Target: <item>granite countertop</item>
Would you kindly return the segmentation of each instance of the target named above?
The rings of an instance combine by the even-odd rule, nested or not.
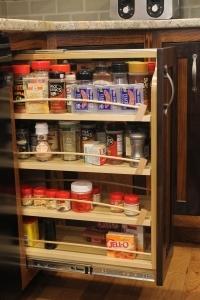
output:
[[[54,31],[67,31],[90,30],[110,30],[141,29],[154,29],[187,28],[200,28],[200,18],[184,19],[160,20],[134,20],[130,21],[126,20],[94,21],[67,21],[63,22],[47,21],[23,20],[17,19],[10,19],[0,18],[0,31],[33,31],[37,32]]]

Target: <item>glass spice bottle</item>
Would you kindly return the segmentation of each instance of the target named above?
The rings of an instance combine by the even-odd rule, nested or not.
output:
[[[122,125],[117,123],[108,123],[106,127],[106,131],[107,149],[107,155],[110,156],[122,157],[124,152],[124,147],[123,134]],[[123,163],[123,160],[109,159],[107,160],[109,164],[115,164],[115,165]]]
[[[110,193],[109,197],[109,201],[111,205],[122,206],[123,208],[123,200],[124,194],[120,192],[114,192]],[[118,213],[124,212],[122,211],[124,210],[116,207],[113,207],[111,206],[110,208],[111,212]]]
[[[27,185],[25,185],[21,187],[21,193],[22,205],[25,206],[32,206],[33,204],[33,200],[32,196],[33,197],[32,193],[33,193],[32,187]]]
[[[67,112],[70,113],[72,112],[72,101],[69,100],[71,99],[73,95],[72,90],[73,92],[73,86],[76,82],[76,74],[74,73],[69,73],[68,75],[67,73],[65,77],[66,81],[66,90],[67,106]]]
[[[107,84],[106,85],[111,83],[112,82],[112,78],[111,74],[108,70],[108,66],[102,62],[97,65],[93,74],[93,84],[98,84],[103,85]]]
[[[51,150],[50,146],[48,142],[48,124],[44,122],[45,123],[36,123],[35,127],[36,129],[37,140],[36,153],[35,157],[36,155],[37,160],[45,162],[46,161],[50,160],[52,156],[51,152]]]
[[[46,198],[46,188],[42,186],[37,186],[39,187],[35,187],[33,190],[33,198],[34,198],[33,202],[34,206],[46,206],[46,200],[42,199],[45,198]]]
[[[26,159],[30,157],[30,154],[23,154],[23,152],[28,152],[30,151],[29,144],[29,133],[28,129],[25,128],[21,126],[16,130],[16,141],[18,152],[20,152],[20,154],[18,156],[19,159]]]

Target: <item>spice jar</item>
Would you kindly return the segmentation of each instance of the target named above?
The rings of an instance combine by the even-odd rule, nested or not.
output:
[[[101,202],[101,191],[99,186],[94,186],[92,191],[93,197],[93,201],[99,203]]]
[[[106,133],[107,155],[110,156],[122,157],[124,152],[123,138],[123,134],[122,125],[117,123],[108,123],[106,129]],[[107,160],[109,164],[113,164],[118,165],[116,164],[120,164],[124,161],[112,159],[109,159]]]
[[[57,210],[60,211],[67,211],[71,210],[71,204],[69,200],[57,200]],[[70,199],[70,191],[62,190],[61,191],[57,191],[55,197],[57,198]]]
[[[72,111],[72,101],[69,100],[72,98],[73,94],[72,95],[73,87],[73,86],[76,82],[76,74],[74,73],[70,73],[65,75],[67,76],[65,77],[66,81],[66,90],[67,106],[67,112],[71,113]]]
[[[46,207],[49,209],[56,209],[57,207],[57,202],[55,198],[57,191],[56,189],[47,189],[46,192],[46,198],[50,198],[50,199],[46,201]]]
[[[33,190],[33,195],[34,201],[33,199],[34,206],[46,206],[46,200],[42,199],[45,198],[46,198],[46,188],[44,187],[35,187]]]
[[[21,187],[21,195],[22,205],[25,206],[31,206],[33,205],[32,192],[33,192],[31,187],[27,185],[25,185]]]
[[[114,192],[110,193],[109,197],[109,201],[111,205],[122,206],[123,208],[123,202],[124,194],[120,192]],[[123,212],[123,209],[118,208],[114,207],[111,206],[110,210],[115,213],[119,213]]]
[[[97,140],[96,139],[96,124],[91,122],[86,122],[81,124],[81,148],[83,152],[84,148],[84,144],[89,142]]]
[[[14,101],[23,100],[25,99],[25,97],[23,85],[23,77],[29,74],[30,72],[30,65],[13,65],[12,67],[14,76],[13,95],[13,99]],[[26,113],[25,102],[23,103],[15,103],[14,105],[14,109],[16,113]]]
[[[89,203],[73,202],[72,200],[72,210],[79,213],[82,213],[91,211],[93,209],[92,202],[92,183],[89,181],[83,180],[79,180],[74,182],[71,184],[71,198],[73,199],[82,200],[91,201],[91,204]]]
[[[22,153],[24,152],[28,152],[30,151],[29,146],[29,131],[27,129],[23,128],[18,128],[16,131],[16,141],[18,153],[19,152],[23,154],[20,154],[18,156],[19,159],[26,159],[30,157],[30,154],[24,154]]]
[[[23,85],[26,99],[41,99],[48,98],[49,94],[48,93],[48,74],[50,67],[50,62],[48,61],[33,61],[31,64],[32,72],[28,75],[23,78]],[[49,105],[48,101],[36,101],[32,102],[27,102],[26,105],[26,112],[29,113],[49,113]]]
[[[60,147],[62,152],[80,152],[80,122],[61,121],[59,122],[60,142]],[[78,156],[74,154],[64,154],[63,157],[64,160],[69,161],[73,161],[79,159],[79,156]]]
[[[26,246],[33,247],[37,244],[36,243],[34,240],[38,240],[39,238],[38,218],[32,217],[25,217],[23,220],[24,239]]]
[[[35,127],[36,129],[37,141],[36,152],[36,156],[37,160],[45,162],[46,161],[50,160],[52,154],[48,152],[51,152],[50,146],[48,142],[48,124],[44,122],[45,123],[36,123]]]
[[[59,138],[57,122],[52,122],[54,123],[49,123],[48,126],[48,142],[50,146],[52,152],[55,152],[59,151]]]
[[[145,143],[146,137],[146,135],[142,132],[133,132],[135,133],[130,133],[131,151],[131,158],[139,161],[137,162],[130,162],[130,166],[132,167],[136,167],[138,164],[140,159],[145,157],[144,150]]]
[[[102,62],[97,65],[93,74],[93,84],[102,84],[100,85],[110,84],[112,82],[112,78],[111,74],[108,70],[108,66]]]
[[[135,216],[139,214],[139,212],[135,212],[128,209],[130,209],[134,210],[139,211],[139,197],[137,195],[133,194],[125,194],[124,197],[124,213],[128,216]]]
[[[96,111],[96,104],[95,104],[91,102],[90,103],[83,100],[93,100],[94,98],[93,88],[92,81],[92,71],[87,69],[83,69],[78,72],[77,72],[76,76],[77,82],[78,84],[74,86],[74,98],[78,100],[79,99],[82,101],[78,101],[74,102],[73,108],[74,112],[80,112],[78,113],[85,112],[92,112]]]
[[[121,62],[113,62],[112,65],[111,69],[112,71],[112,77],[113,83],[118,85],[119,84],[127,84],[128,82],[128,68],[127,63]]]
[[[129,83],[132,84],[139,83],[143,83],[144,85],[144,104],[149,105],[150,98],[149,97],[151,92],[150,90],[150,86],[148,68],[148,64],[147,62],[131,61],[133,62],[128,62],[128,72]]]
[[[66,93],[65,78],[65,74],[70,72],[70,66],[69,64],[66,64],[62,65],[51,65],[51,72],[49,72],[49,98],[66,98]],[[50,101],[50,111],[53,113],[65,113],[66,111],[66,102],[61,100]]]

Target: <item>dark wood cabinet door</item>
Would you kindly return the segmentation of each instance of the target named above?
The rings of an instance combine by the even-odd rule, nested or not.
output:
[[[173,81],[174,87],[176,92],[176,55],[175,48],[158,49],[158,67],[157,71],[158,81],[157,127],[157,268],[157,283],[158,285],[162,284],[165,276],[172,252],[172,208],[176,193],[176,127],[177,117],[176,108],[176,94],[169,107],[165,103],[169,104],[173,89],[170,83],[170,77]],[[168,109],[166,113],[166,108]]]

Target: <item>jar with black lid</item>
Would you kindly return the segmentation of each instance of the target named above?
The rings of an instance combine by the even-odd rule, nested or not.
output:
[[[128,82],[128,67],[127,63],[118,61],[120,62],[113,62],[111,67],[112,73],[113,83],[116,84],[127,84]]]

